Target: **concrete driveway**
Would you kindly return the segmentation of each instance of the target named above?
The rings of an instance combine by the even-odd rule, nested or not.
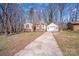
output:
[[[63,55],[59,47],[58,46],[56,41],[52,33],[50,32],[45,32],[45,33],[36,39],[31,43],[28,45],[23,49],[14,55],[17,56],[62,56]]]

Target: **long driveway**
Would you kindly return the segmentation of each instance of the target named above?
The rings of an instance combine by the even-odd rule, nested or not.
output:
[[[58,45],[52,33],[50,32],[45,32],[45,33],[36,39],[31,43],[28,45],[23,49],[14,55],[17,56],[62,56],[63,55],[59,47],[58,46]]]

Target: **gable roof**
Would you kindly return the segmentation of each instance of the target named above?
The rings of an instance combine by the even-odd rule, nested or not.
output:
[[[52,23],[47,26],[54,26],[58,27],[56,24]]]
[[[75,25],[79,25],[79,22],[69,22],[69,24]]]
[[[24,27],[26,27],[26,25],[33,26],[33,24],[31,23],[26,23],[25,22]]]

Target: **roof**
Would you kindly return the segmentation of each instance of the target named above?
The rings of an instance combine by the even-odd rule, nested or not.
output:
[[[58,27],[56,24],[52,23],[47,26],[54,26]]]
[[[30,24],[28,25],[34,25],[31,23],[25,23],[24,25]]]
[[[70,24],[75,25],[79,25],[79,22],[69,22]]]

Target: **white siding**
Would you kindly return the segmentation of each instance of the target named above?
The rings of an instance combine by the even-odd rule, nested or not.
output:
[[[59,30],[58,26],[53,23],[49,24],[47,27],[47,31],[50,32],[54,32]]]

